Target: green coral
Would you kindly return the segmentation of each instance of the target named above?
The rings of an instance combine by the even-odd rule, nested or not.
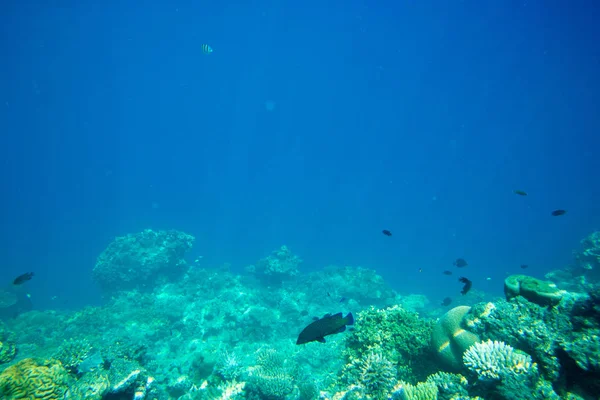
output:
[[[400,382],[392,396],[392,399],[397,400],[438,400],[438,388],[434,383],[430,382],[419,382],[418,384],[414,385],[404,382]]]
[[[600,372],[600,330],[595,329],[582,332],[572,332],[570,336],[566,337],[561,340],[561,346],[576,363],[578,367],[585,371],[593,371]]]
[[[532,302],[542,306],[554,306],[558,304],[566,293],[564,290],[560,290],[552,281],[544,281],[525,275],[511,275],[506,278],[504,284],[504,290],[507,300],[513,299],[518,296],[521,296]]]
[[[284,399],[294,391],[295,387],[296,365],[291,363],[281,352],[268,348],[270,349],[262,349],[257,356],[257,365],[250,370],[247,390],[252,394],[258,395],[261,399],[274,400]]]
[[[414,379],[418,375],[426,375],[426,356],[429,352],[429,344],[433,322],[419,318],[417,313],[408,311],[397,305],[383,309],[376,309],[372,307],[358,314],[355,323],[355,330],[347,337],[344,355],[347,363],[362,359],[374,351],[379,353],[386,359],[395,364],[412,368],[411,376],[406,378]]]
[[[363,394],[369,398],[378,399],[387,399],[389,393],[392,389],[396,380],[397,371],[393,363],[388,360],[379,353],[371,352],[365,357],[353,361],[344,367],[343,374],[344,379],[349,385],[358,387]]]
[[[468,396],[467,386],[468,382],[464,375],[442,372],[438,372],[427,377],[427,382],[435,384],[438,389],[438,400],[449,400],[461,397]]]

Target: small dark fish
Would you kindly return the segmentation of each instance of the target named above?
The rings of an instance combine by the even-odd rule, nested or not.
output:
[[[461,291],[461,294],[465,295],[468,293],[472,286],[472,282],[467,278],[466,277],[463,277],[459,278],[459,281],[465,285]]]
[[[457,267],[462,268],[467,266],[468,264],[465,259],[459,258],[455,260],[453,264],[454,265]]]
[[[345,331],[347,325],[354,325],[354,319],[352,313],[348,313],[344,318],[341,312],[334,315],[326,314],[324,317],[313,322],[303,329],[298,338],[296,344],[298,345],[316,341],[323,343],[325,343],[324,337],[330,335]]]
[[[34,273],[33,272],[29,272],[21,275],[16,278],[15,279],[13,283],[15,284],[13,285],[20,285],[27,281],[31,280],[34,275]]]
[[[514,190],[513,193],[520,196],[527,196],[527,192],[520,190]]]
[[[445,297],[447,298],[444,298],[441,304],[443,306],[447,306],[451,304],[452,303],[452,299],[449,297]]]
[[[565,210],[560,209],[552,211],[551,215],[554,216],[560,216],[566,214],[567,211]]]
[[[445,275],[451,275],[453,274],[452,271],[446,270],[444,270],[443,273]]]
[[[523,264],[519,266],[521,267],[519,268],[523,269],[527,269],[528,267],[528,265]]]
[[[392,235],[391,231],[387,230],[383,229],[385,230],[382,230],[382,233],[387,236],[392,236]]]
[[[342,297],[339,302],[341,303],[345,303],[347,300],[347,298],[346,297]]]
[[[419,268],[419,272],[421,273],[422,272],[422,268]]]

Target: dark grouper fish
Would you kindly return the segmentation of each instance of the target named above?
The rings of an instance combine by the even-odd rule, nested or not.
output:
[[[354,325],[354,319],[352,313],[348,313],[344,318],[341,312],[335,315],[327,314],[324,317],[313,322],[303,329],[297,340],[297,345],[303,344],[315,341],[325,343],[324,337],[330,335],[345,331],[347,325]]]

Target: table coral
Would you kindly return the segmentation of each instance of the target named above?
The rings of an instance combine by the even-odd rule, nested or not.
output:
[[[511,275],[506,278],[504,284],[504,290],[507,300],[509,300],[518,296],[521,296],[534,303],[544,306],[554,306],[558,304],[566,293],[564,290],[560,290],[552,281],[544,281],[525,275]]]

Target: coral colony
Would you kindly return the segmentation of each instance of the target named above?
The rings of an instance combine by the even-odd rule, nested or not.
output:
[[[183,232],[147,230],[114,239],[99,256],[92,275],[105,294],[106,305],[73,311],[22,309],[19,285],[4,285],[0,291],[0,399],[185,399],[404,399],[408,400],[491,399],[592,399],[600,393],[600,235],[597,231],[582,241],[582,249],[575,254],[573,266],[547,274],[544,281],[527,275],[510,275],[504,280],[504,298],[494,298],[476,288],[455,297],[453,309],[422,295],[394,292],[374,270],[357,267],[329,267],[303,274],[301,259],[284,246],[246,268],[244,274],[232,274],[226,267],[204,268],[188,264],[185,258],[194,245],[194,237]]]

